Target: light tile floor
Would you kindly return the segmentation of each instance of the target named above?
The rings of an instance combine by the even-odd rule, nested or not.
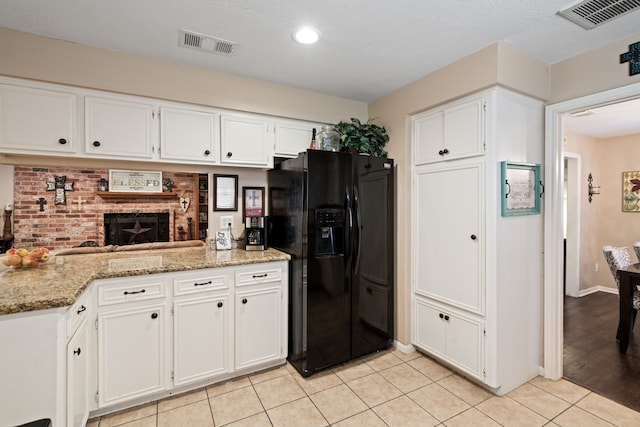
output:
[[[455,426],[640,426],[640,414],[565,380],[549,381],[538,376],[505,396],[497,397],[418,352],[404,354],[394,349],[366,357],[304,379],[288,364],[283,366],[211,386],[149,404],[90,420],[87,426],[94,427],[124,426],[129,427],[194,427],[329,426],[349,427],[354,426]]]

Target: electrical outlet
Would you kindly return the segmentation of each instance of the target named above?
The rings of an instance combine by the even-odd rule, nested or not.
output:
[[[595,264],[595,271],[598,272],[600,271],[599,263],[597,261]]]
[[[222,230],[226,230],[230,227],[232,228],[234,227],[233,216],[229,215],[230,216],[221,216],[220,219],[220,227]]]

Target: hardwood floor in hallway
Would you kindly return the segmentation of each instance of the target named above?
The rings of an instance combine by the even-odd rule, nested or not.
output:
[[[564,296],[564,378],[601,395],[640,412],[640,326],[636,326],[626,355],[620,354],[615,337],[618,323],[618,296],[613,294],[598,292],[578,298]]]

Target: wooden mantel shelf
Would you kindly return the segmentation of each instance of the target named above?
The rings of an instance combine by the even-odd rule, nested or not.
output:
[[[177,194],[174,192],[107,192],[102,192],[98,191],[97,195],[103,198],[139,199],[142,198],[158,198],[163,199],[176,198]]]

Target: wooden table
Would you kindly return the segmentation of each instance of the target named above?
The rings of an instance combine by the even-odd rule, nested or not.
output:
[[[620,353],[626,353],[632,332],[634,311],[632,304],[633,293],[635,286],[640,285],[640,262],[617,270],[617,274],[620,282],[619,295],[619,321],[617,337],[619,341],[619,349]]]

